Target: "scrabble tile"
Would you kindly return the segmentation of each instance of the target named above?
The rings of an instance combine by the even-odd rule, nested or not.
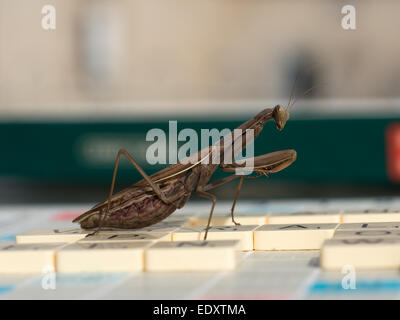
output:
[[[325,241],[321,250],[321,255],[320,259],[321,267],[326,270],[341,270],[346,265],[350,265],[356,269],[398,269],[400,266],[400,239],[390,238],[377,238],[373,238],[333,239]]]
[[[213,217],[211,222],[211,226],[214,225],[226,225],[233,224],[231,218],[226,216],[216,216],[218,217]],[[186,225],[187,226],[206,226],[208,222],[208,217],[192,217]]]
[[[236,267],[239,242],[238,240],[228,240],[208,241],[190,241],[168,242],[157,242],[145,251],[145,270],[153,272],[158,271],[207,271],[232,270]]]
[[[172,241],[192,241],[201,240],[200,237],[201,231],[205,230],[204,229],[204,226],[185,226],[187,227],[182,227],[176,230],[172,233]]]
[[[267,216],[265,214],[264,216],[260,215],[261,216],[255,215],[246,215],[242,214],[244,215],[235,215],[235,221],[241,225],[261,225],[265,224],[267,220]],[[233,225],[232,222],[231,220],[231,225]]]
[[[259,225],[240,225],[238,226],[217,226],[209,228],[207,236],[207,240],[240,240],[239,250],[246,251],[253,250],[253,232]],[[205,227],[200,235],[200,240],[204,239],[205,231]]]
[[[115,231],[113,232],[101,232],[93,236],[89,236],[82,239],[78,241],[83,242],[116,242],[137,241],[171,241],[172,236],[170,232],[158,233],[159,232],[129,231]]]
[[[170,217],[160,222],[150,226],[143,228],[137,230],[162,230],[175,229],[184,226],[190,220],[189,217],[178,218]]]
[[[377,222],[373,223],[350,223],[340,224],[338,228],[337,227],[337,231],[354,230],[378,229],[400,229],[400,222]]]
[[[266,214],[262,215],[250,215],[242,214],[240,215],[235,215],[235,221],[241,225],[261,225],[265,224],[267,220],[267,216]],[[230,224],[228,225],[234,226],[234,224],[232,222],[232,220],[230,220]]]
[[[76,228],[65,228],[63,229],[47,229],[35,230],[24,233],[15,237],[15,242],[20,244],[27,243],[64,243],[77,241],[81,239],[85,238],[85,236],[93,231]]]
[[[267,224],[309,224],[332,223],[341,223],[341,218],[340,211],[314,211],[316,212],[308,211],[299,212],[283,213],[277,213],[268,215],[267,220]]]
[[[100,242],[96,243],[84,242],[77,242],[68,245],[56,253],[56,270],[60,273],[100,272],[133,272],[142,271],[144,267],[144,250],[152,244],[152,241],[131,241],[127,242]]]
[[[174,231],[180,228],[180,226],[176,225],[152,225],[154,226],[150,226],[143,228],[132,230],[129,232],[146,232],[171,234]]]
[[[235,221],[242,225],[262,225],[266,223],[266,216],[252,215],[235,215]],[[211,226],[234,226],[231,216],[216,216],[218,217],[213,217],[211,222]],[[187,226],[206,226],[208,222],[208,217],[197,217],[189,220]]]
[[[254,231],[254,250],[297,250],[320,249],[324,240],[332,238],[337,224],[302,224],[304,225],[296,224],[291,225],[283,224],[273,224],[269,225],[265,225],[261,226]]]
[[[344,211],[342,214],[342,223],[357,223],[380,222],[400,222],[400,209],[372,209],[370,210],[354,210]]]
[[[29,244],[24,244],[2,243],[0,246],[0,273],[41,273],[47,270],[55,270],[55,254],[56,250],[62,248],[65,244],[51,244],[47,243]]]
[[[375,237],[384,238],[396,238],[400,239],[400,229],[387,229],[379,228],[381,229],[376,228],[378,229],[374,229],[352,230],[340,230],[335,232],[334,237],[335,238],[377,238]]]

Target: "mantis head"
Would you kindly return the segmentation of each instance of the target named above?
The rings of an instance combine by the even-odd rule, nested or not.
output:
[[[283,127],[284,129],[286,123],[290,116],[288,108],[286,109],[283,108],[279,105],[278,105],[274,108],[273,112],[273,116],[276,123],[276,126],[279,131],[283,130]]]

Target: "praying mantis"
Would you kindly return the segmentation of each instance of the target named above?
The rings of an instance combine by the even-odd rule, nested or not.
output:
[[[207,226],[205,230],[204,240],[206,240],[217,198],[208,191],[235,179],[240,178],[231,210],[232,221],[235,225],[239,224],[234,220],[234,210],[243,182],[244,178],[255,178],[281,171],[293,163],[296,159],[297,155],[296,151],[291,149],[273,152],[253,158],[253,168],[254,175],[244,175],[234,174],[244,165],[235,163],[225,163],[223,155],[226,151],[223,144],[228,138],[232,148],[231,152],[234,157],[252,141],[242,138],[242,143],[237,147],[233,148],[235,140],[231,135],[222,138],[217,145],[199,151],[192,158],[198,160],[193,163],[181,161],[166,168],[152,175],[148,176],[130,154],[124,149],[120,149],[116,158],[110,191],[107,199],[76,218],[72,221],[79,223],[82,228],[87,229],[97,228],[93,234],[97,233],[103,227],[113,228],[132,229],[142,228],[159,222],[171,215],[174,211],[184,206],[193,192],[202,197],[212,201]],[[266,122],[274,120],[278,131],[283,130],[288,119],[290,110],[298,98],[291,104],[293,90],[286,109],[277,104],[274,108],[264,109],[253,118],[245,122],[237,128],[245,135],[246,130],[254,130],[254,140],[258,136]],[[119,164],[121,156],[125,156],[141,175],[143,179],[118,193],[113,194]],[[218,168],[233,174],[215,182],[209,183],[210,178]],[[212,156],[212,150],[222,157],[222,161],[216,164],[209,161]],[[304,96],[312,88],[303,93]]]

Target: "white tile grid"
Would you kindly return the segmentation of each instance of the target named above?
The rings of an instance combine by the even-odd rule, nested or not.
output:
[[[0,295],[0,299],[16,298],[55,299],[75,298],[80,299],[94,299],[98,298],[113,299],[183,299],[204,297],[235,298],[312,298],[348,298],[352,296],[338,292],[320,294],[317,296],[307,293],[308,288],[317,281],[325,280],[330,273],[319,274],[318,269],[309,265],[311,260],[318,257],[318,252],[301,251],[297,252],[265,252],[243,253],[245,258],[235,271],[215,273],[181,273],[155,274],[137,273],[133,274],[57,276],[57,290],[45,290],[41,288],[42,276],[22,277],[0,276],[0,287],[11,283],[16,287],[12,290]],[[73,227],[77,226],[68,222],[55,222],[48,219],[57,212],[71,210],[80,210],[89,206],[28,206],[2,206],[0,210],[0,222],[0,237],[23,232],[37,228]],[[248,213],[290,211],[285,209],[292,207],[293,211],[304,210],[334,210],[339,208],[343,210],[375,208],[400,207],[400,198],[393,198],[382,201],[371,199],[349,199],[330,201],[315,201],[311,200],[295,201],[276,201],[255,203],[242,201],[238,206],[237,214]],[[202,215],[198,212],[208,212],[208,202],[189,204],[183,212],[178,212],[170,217]],[[382,271],[378,274],[371,272],[362,272],[361,278],[371,280],[388,278],[400,281],[398,272]],[[359,292],[352,297],[374,297],[398,298],[398,292],[368,293]],[[226,215],[230,208],[231,202],[225,202],[217,211],[216,215]]]

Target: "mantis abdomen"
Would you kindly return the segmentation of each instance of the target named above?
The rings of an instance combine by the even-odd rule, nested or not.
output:
[[[126,190],[125,201],[122,200],[112,205],[109,212],[107,212],[107,203],[95,206],[95,210],[91,210],[81,216],[83,218],[78,221],[82,228],[88,229],[95,228],[99,226],[102,215],[108,214],[103,224],[104,227],[130,229],[142,228],[160,222],[171,214],[177,209],[183,207],[189,198],[196,185],[199,169],[194,169],[186,172],[182,175],[168,181],[159,187],[164,194],[173,201],[169,204],[164,203],[150,188],[145,189],[137,187],[131,187],[130,190]]]

